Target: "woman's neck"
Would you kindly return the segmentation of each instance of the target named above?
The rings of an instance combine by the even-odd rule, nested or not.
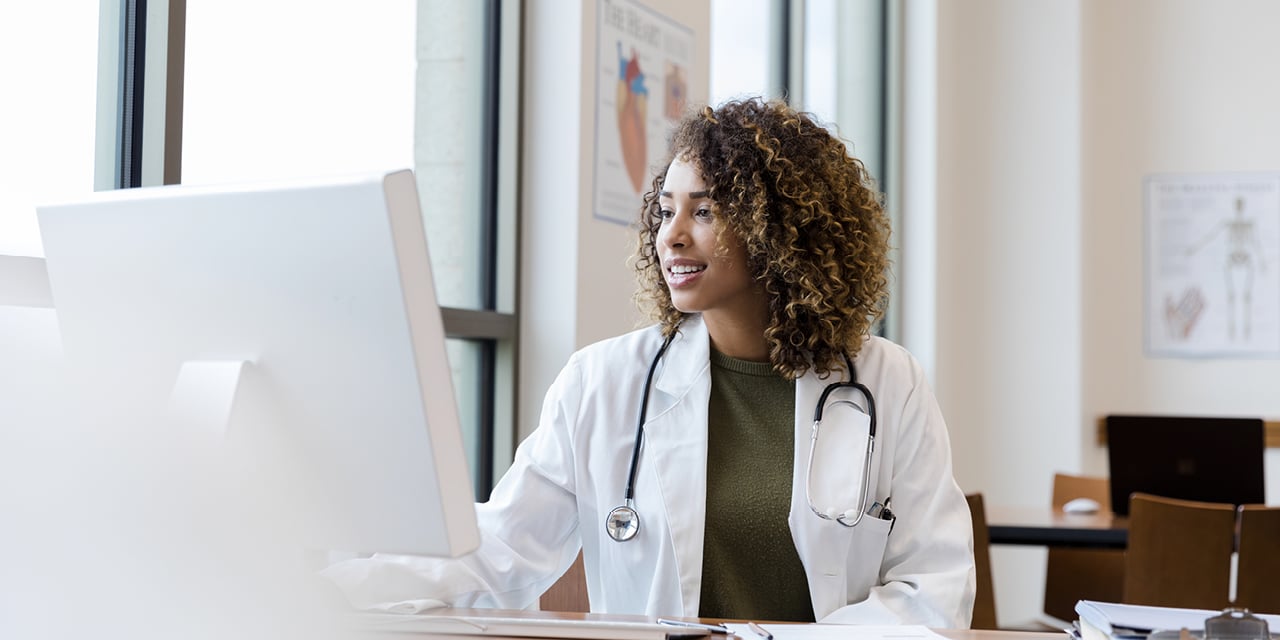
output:
[[[742,317],[728,314],[718,314],[707,312],[702,315],[709,334],[712,348],[727,356],[738,359],[757,362],[766,362],[770,360],[768,343],[763,336],[767,324],[763,317],[758,320],[749,320]]]

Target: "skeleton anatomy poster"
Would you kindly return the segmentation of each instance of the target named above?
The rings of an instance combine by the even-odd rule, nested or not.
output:
[[[595,155],[594,214],[598,218],[629,225],[637,222],[643,195],[649,188],[655,166],[666,158],[668,132],[682,115],[687,103],[689,75],[694,53],[694,34],[692,30],[641,4],[630,0],[604,0],[598,4]]]
[[[1145,184],[1146,232],[1146,342],[1149,355],[1183,357],[1280,357],[1280,174],[1258,174],[1159,175],[1148,177]]]

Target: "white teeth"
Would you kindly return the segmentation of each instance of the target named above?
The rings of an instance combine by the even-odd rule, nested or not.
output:
[[[705,270],[706,266],[678,265],[673,265],[669,270],[674,274],[685,274],[698,272]]]

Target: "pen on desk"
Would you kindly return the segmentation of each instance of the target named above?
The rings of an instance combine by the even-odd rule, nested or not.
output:
[[[729,629],[721,625],[715,624],[708,624],[663,618],[658,618],[657,623],[662,624],[697,629],[705,630],[713,634],[729,635]]]
[[[773,640],[773,635],[758,624],[752,621],[748,621],[747,625],[750,630],[764,640]]]

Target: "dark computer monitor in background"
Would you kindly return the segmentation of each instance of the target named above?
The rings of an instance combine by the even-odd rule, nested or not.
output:
[[[1113,510],[1117,515],[1128,515],[1130,494],[1140,492],[1180,499],[1219,503],[1248,504],[1265,502],[1263,420],[1254,418],[1137,415],[1111,415],[1106,418],[1111,493]]]

